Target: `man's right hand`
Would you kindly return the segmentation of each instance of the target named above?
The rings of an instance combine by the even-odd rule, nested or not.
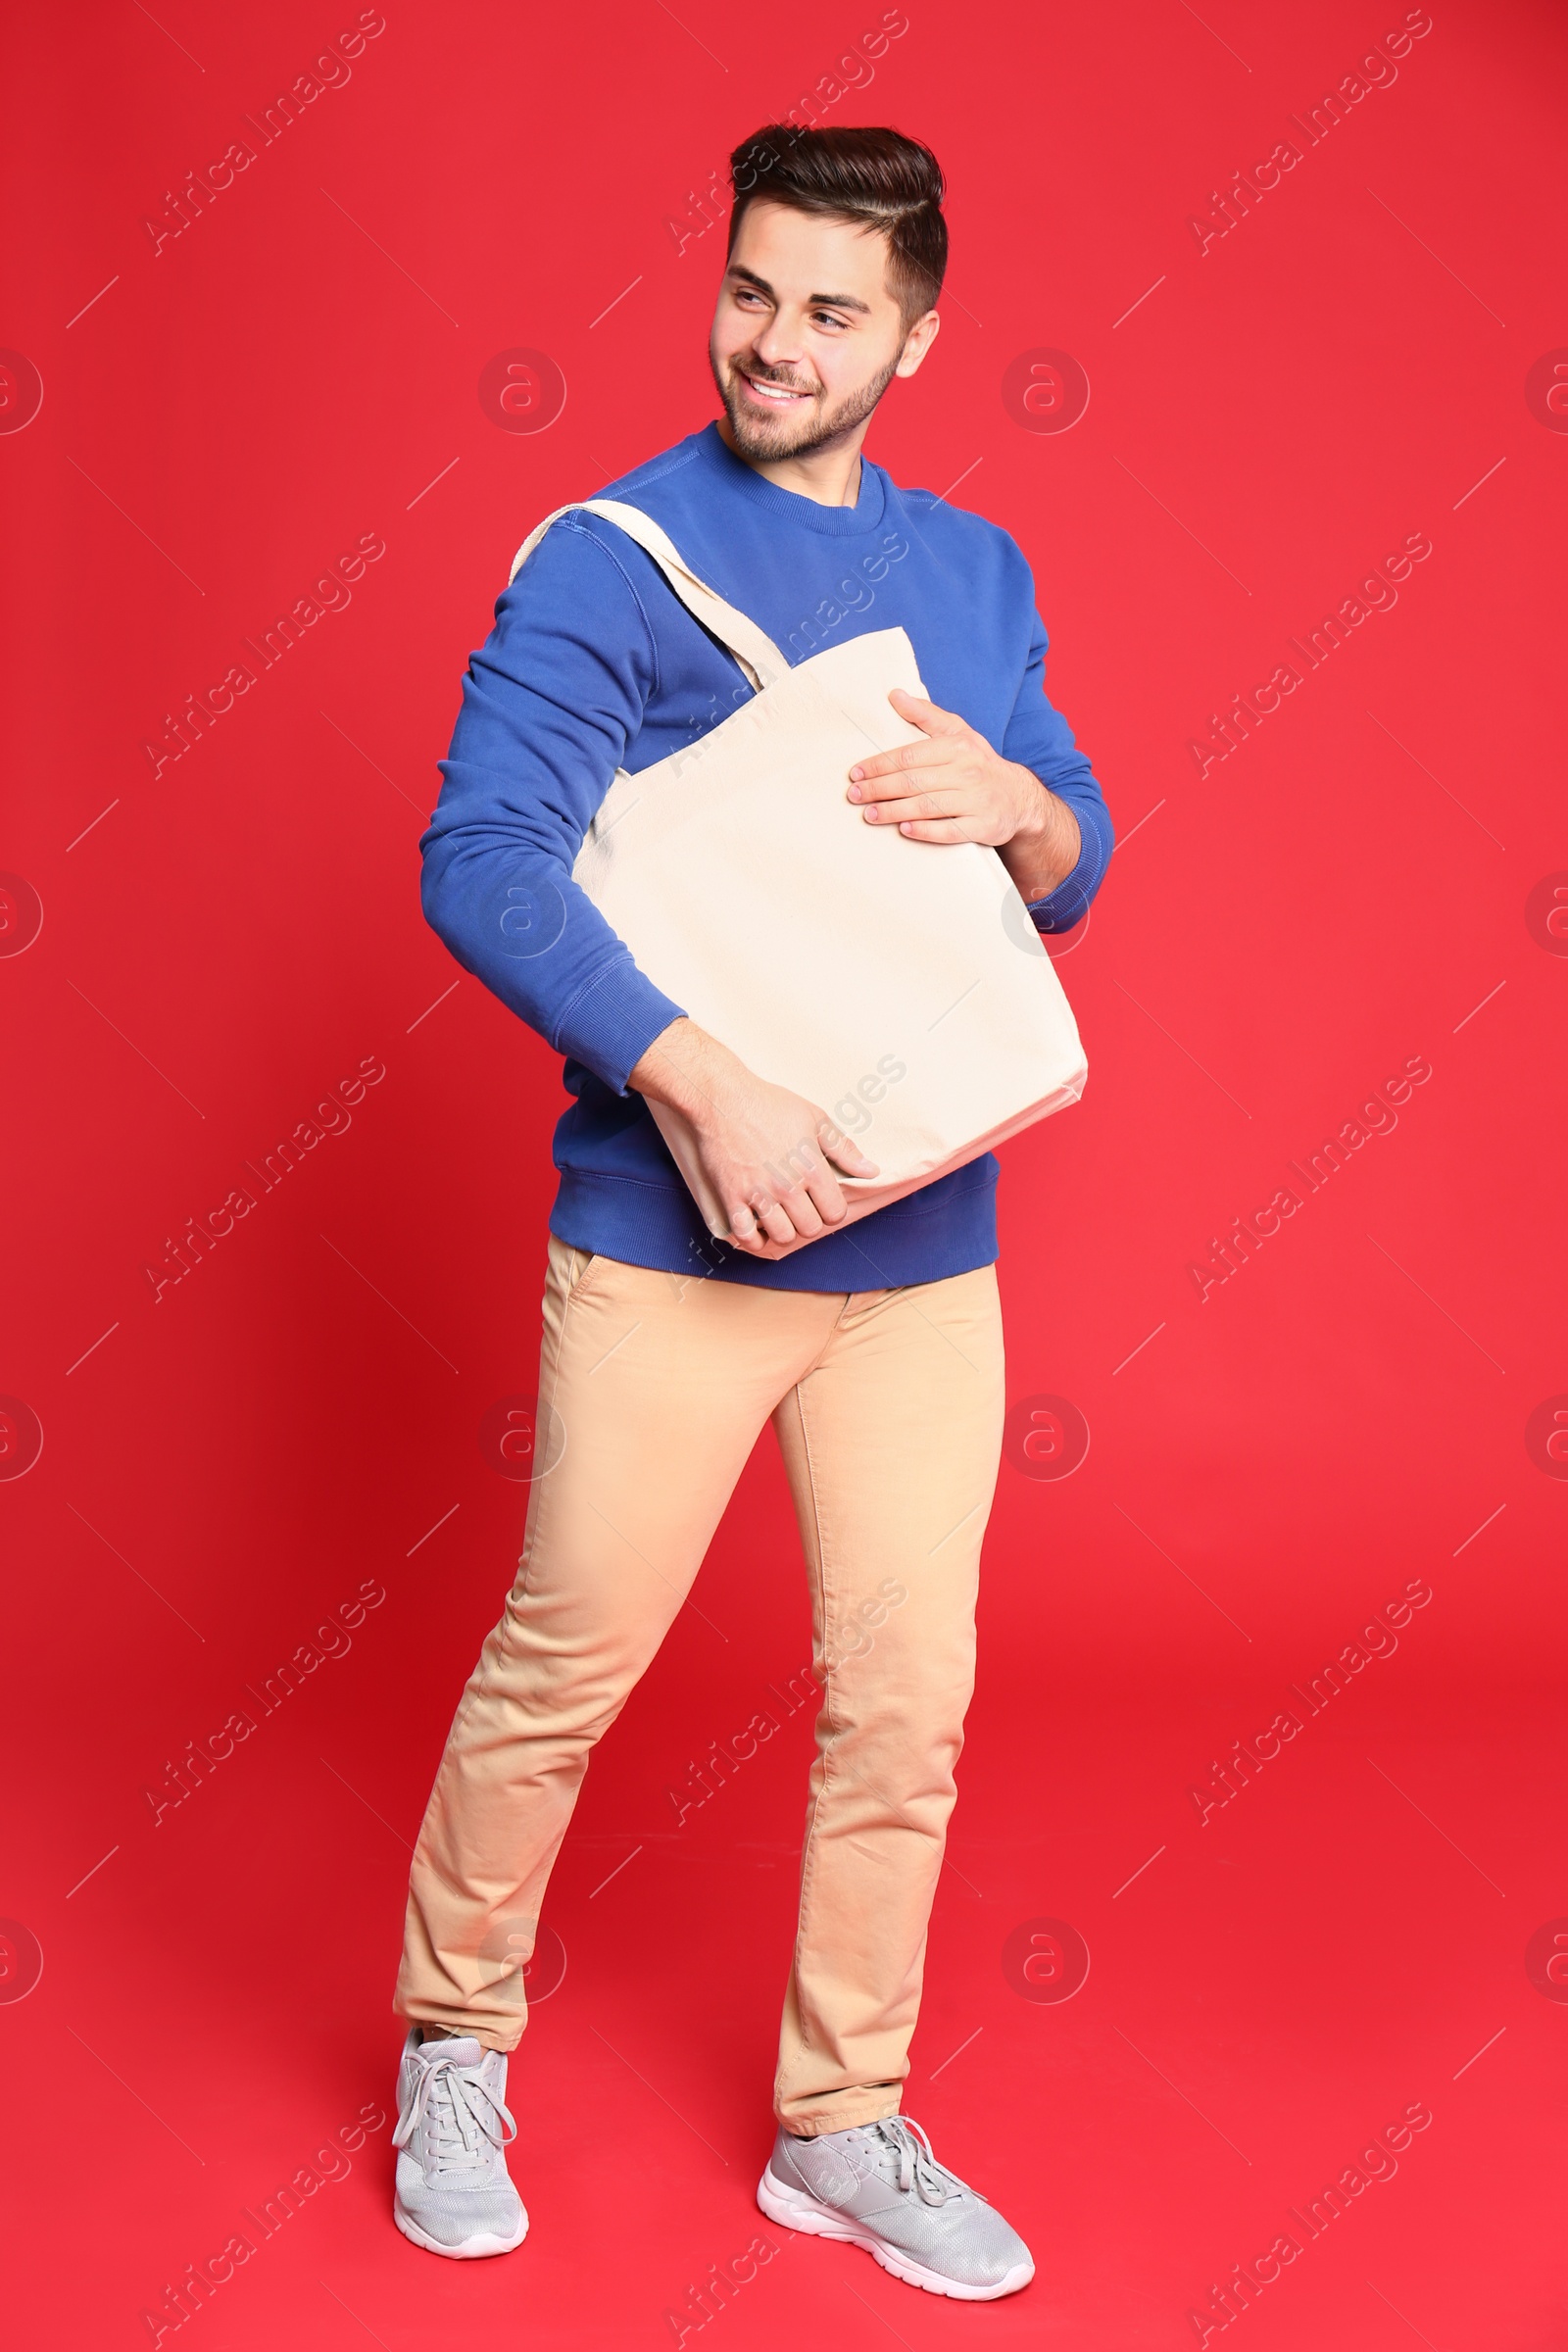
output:
[[[757,1256],[770,1241],[785,1247],[812,1239],[843,1221],[848,1206],[835,1170],[854,1177],[873,1177],[880,1171],[817,1104],[761,1078],[697,1024],[682,1015],[651,1045],[628,1075],[630,1088],[680,1112],[695,1132],[703,1172],[729,1220],[725,1240]]]

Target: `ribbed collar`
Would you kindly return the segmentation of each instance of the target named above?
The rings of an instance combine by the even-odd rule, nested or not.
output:
[[[715,473],[727,489],[771,512],[778,521],[826,537],[849,538],[864,535],[883,524],[890,478],[862,453],[858,497],[855,507],[829,507],[769,481],[732,452],[720,436],[716,419],[691,438],[700,462]]]

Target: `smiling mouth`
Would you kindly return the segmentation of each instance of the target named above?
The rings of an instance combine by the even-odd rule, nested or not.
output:
[[[810,399],[812,395],[807,391],[755,378],[742,368],[736,369],[751,395],[770,406],[781,409],[797,402]]]

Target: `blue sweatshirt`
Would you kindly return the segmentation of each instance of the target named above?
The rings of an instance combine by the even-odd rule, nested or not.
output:
[[[437,807],[421,842],[423,911],[456,957],[565,1057],[564,1083],[574,1100],[556,1127],[553,1156],[561,1178],[550,1229],[576,1248],[643,1266],[790,1290],[852,1292],[943,1279],[995,1260],[997,1160],[991,1154],[779,1260],[757,1260],[710,1236],[642,1098],[625,1083],[644,1051],[684,1008],[664,995],[570,877],[579,847],[617,768],[639,771],[697,741],[752,694],[736,661],[684,609],[650,557],[610,522],[577,513],[556,522],[496,604],[493,633],[470,660]],[[857,505],[826,507],[769,482],[732,454],[712,423],[596,494],[635,505],[662,525],[692,570],[764,631],[793,663],[858,633],[903,624],[929,695],[1071,805],[1082,831],[1075,870],[1030,911],[1042,931],[1066,930],[1086,911],[1109,861],[1113,829],[1089,762],[1043,692],[1046,642],[1026,560],[1007,532],[925,490],[904,490],[864,456]]]

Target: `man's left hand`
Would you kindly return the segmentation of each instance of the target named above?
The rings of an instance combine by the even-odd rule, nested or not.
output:
[[[898,715],[921,729],[922,740],[858,762],[850,771],[849,799],[863,804],[864,821],[895,826],[907,838],[934,843],[970,842],[997,848],[1022,896],[1031,901],[1048,895],[1077,864],[1082,841],[1074,812],[1027,768],[997,754],[983,736],[956,715],[898,687],[888,697]]]

